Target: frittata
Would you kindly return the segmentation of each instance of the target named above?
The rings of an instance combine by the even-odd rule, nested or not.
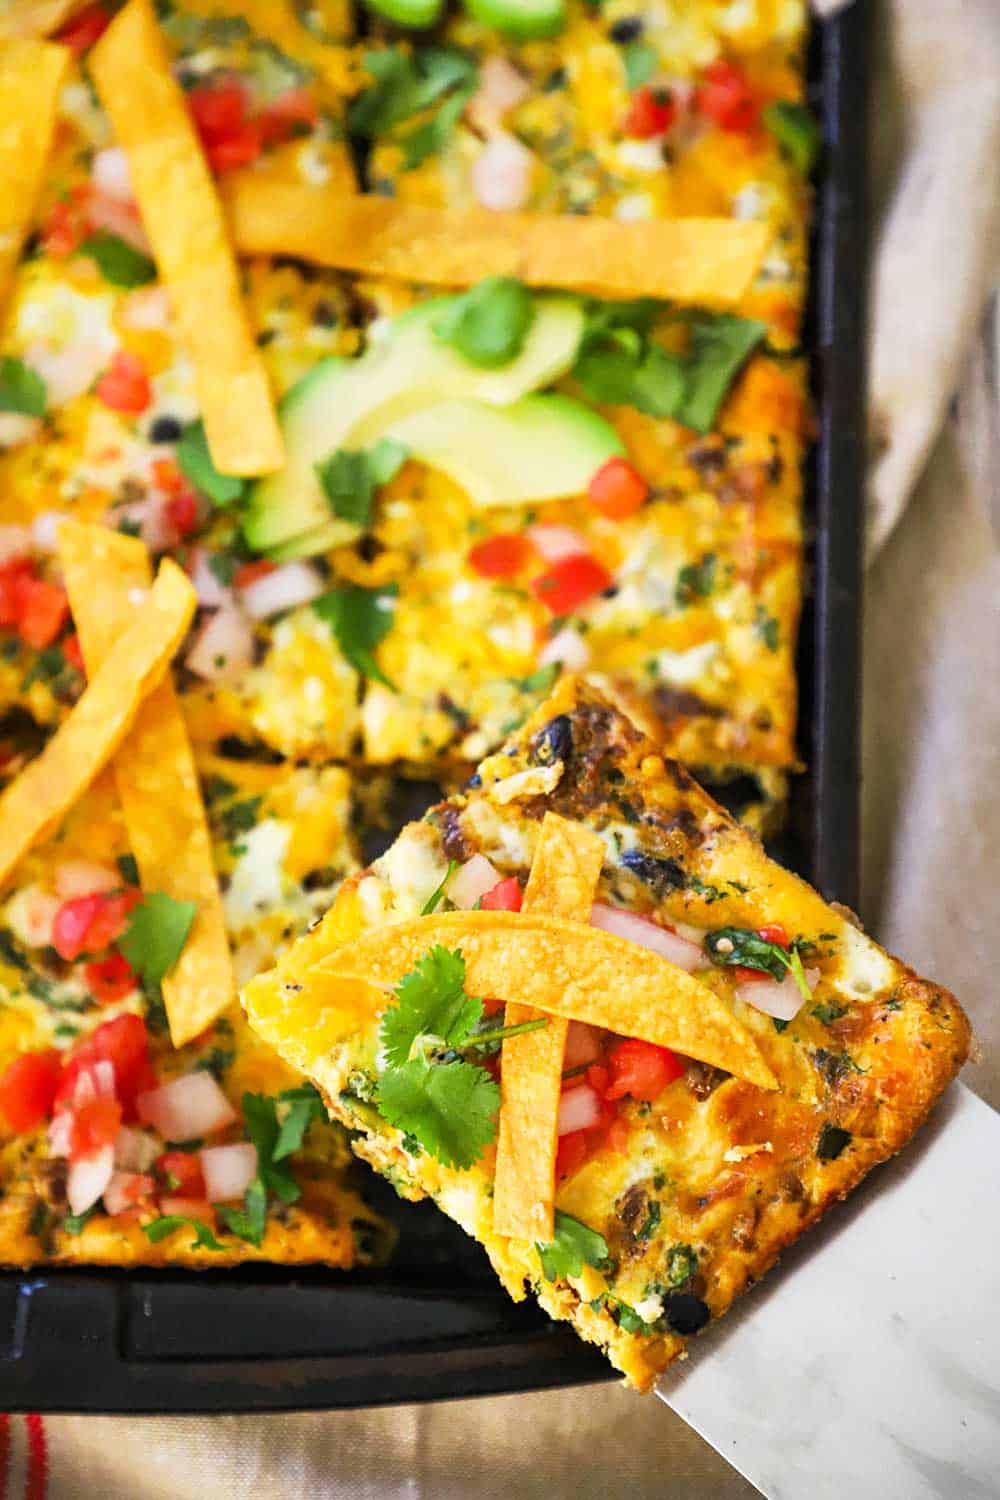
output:
[[[358,1133],[353,1147],[407,1197],[429,1196],[485,1247],[504,1286],[518,1300],[530,1288],[546,1310],[600,1346],[634,1385],[645,1389],[703,1325],[722,1314],[825,1209],[907,1141],[968,1054],[969,1026],[955,998],[883,951],[854,921],[780,866],[637,727],[592,687],[566,679],[502,750],[484,761],[466,789],[405,828],[390,851],[345,883],[323,923],[243,991],[249,1019],[261,1035],[320,1086],[332,1114]],[[521,889],[538,850],[544,819],[554,813],[597,836],[605,851],[591,922],[614,937],[620,977],[596,1000],[620,1025],[569,1024],[558,1119],[555,1239],[540,1245],[496,1233],[493,1222],[496,1043],[485,1046],[498,1021],[493,1005],[482,1023],[462,981],[484,927],[496,926],[505,944],[495,983],[518,964]],[[631,971],[651,951],[666,957],[666,1006],[671,966],[700,993],[690,1020],[720,1002],[745,1044],[757,1050],[759,1083],[636,1039]],[[571,1015],[572,944],[559,948],[547,1000],[545,973],[529,976],[541,1010]],[[424,954],[416,966],[394,957],[394,929],[407,931],[406,952]],[[353,954],[365,953],[378,989],[365,984]],[[587,976],[572,980],[578,1006]]]

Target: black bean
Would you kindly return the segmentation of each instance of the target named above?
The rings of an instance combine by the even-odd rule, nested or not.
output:
[[[609,35],[611,40],[617,44],[626,44],[634,41],[641,36],[644,29],[644,22],[638,15],[617,20],[610,29]]]
[[[149,440],[154,443],[162,443],[175,442],[180,438],[182,431],[182,423],[176,418],[169,415],[161,415],[154,420],[149,431]]]
[[[568,82],[568,73],[565,67],[559,67],[551,72],[543,82],[543,92],[548,93],[564,89]]]
[[[667,1295],[664,1299],[664,1314],[671,1329],[678,1334],[687,1335],[695,1334],[707,1324],[710,1319],[710,1310],[703,1300],[689,1293],[675,1292]]]
[[[686,882],[686,876],[680,864],[673,857],[661,858],[646,854],[640,850],[630,850],[622,854],[622,864],[658,895],[671,890],[682,888]]]
[[[535,763],[552,764],[558,760],[567,761],[573,753],[573,738],[571,721],[567,715],[558,715],[540,730],[533,738],[531,744],[531,758]]]

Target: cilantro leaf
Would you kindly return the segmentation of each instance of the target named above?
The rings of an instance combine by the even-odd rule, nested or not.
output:
[[[822,142],[820,127],[810,112],[801,105],[790,101],[780,100],[773,103],[763,112],[763,123],[803,176],[808,176],[815,164]]]
[[[438,339],[454,347],[469,362],[481,367],[494,368],[507,364],[520,352],[535,315],[533,298],[523,284],[514,278],[497,276],[485,279],[461,294],[448,299],[431,326]]]
[[[235,476],[221,474],[216,468],[210,453],[203,423],[197,420],[185,428],[178,443],[176,457],[179,468],[197,489],[211,500],[214,505],[221,507],[234,503],[243,495],[245,484],[244,480]]]
[[[370,523],[373,500],[376,488],[386,483],[396,474],[408,455],[405,446],[391,439],[382,438],[369,449],[360,451],[337,450],[315,467],[324,492],[334,514],[363,528]]]
[[[430,1063],[419,1057],[400,1066],[388,1068],[378,1084],[377,1105],[382,1115],[393,1125],[416,1138],[426,1150],[444,1164],[462,1169],[472,1166],[495,1137],[500,1100],[499,1086],[485,1069],[467,1062]]]
[[[446,873],[439,884],[424,904],[421,910],[421,916],[430,915],[436,910],[444,896],[447,887],[458,866],[458,860],[450,860]]]
[[[217,1209],[220,1220],[230,1232],[259,1248],[262,1244],[266,1227],[267,1207],[266,1190],[259,1176],[251,1183],[246,1192],[243,1209],[221,1206]]]
[[[13,412],[41,418],[45,413],[47,402],[47,388],[43,379],[21,359],[11,356],[0,357],[0,411]]]
[[[465,961],[460,951],[453,952],[437,945],[419,959],[414,969],[401,980],[395,990],[397,1003],[388,1007],[382,1017],[379,1034],[380,1047],[389,1068],[407,1065],[414,1044],[421,1035],[439,1039],[446,1046],[459,1047],[467,1038],[484,1013],[482,1001],[465,993]]]
[[[97,231],[86,238],[79,247],[80,253],[91,257],[96,263],[104,279],[112,285],[123,288],[135,288],[153,281],[156,275],[156,268],[152,259],[129,244],[119,236],[105,231]]]
[[[635,90],[647,83],[657,70],[659,63],[659,57],[656,49],[646,43],[632,42],[625,46],[622,53],[627,87],[630,92]]]
[[[686,607],[697,599],[710,597],[715,587],[716,553],[705,553],[697,564],[685,564],[679,571],[675,587],[675,601],[678,607]]]
[[[274,1097],[246,1092],[242,1098],[242,1108],[247,1136],[257,1149],[258,1167],[257,1178],[266,1192],[274,1192],[286,1205],[296,1201],[302,1194],[289,1166],[277,1156],[281,1131],[277,1115],[277,1101]]]
[[[66,1235],[75,1236],[82,1232],[87,1223],[93,1218],[97,1211],[97,1204],[77,1215],[67,1214],[63,1218],[61,1227]]]
[[[162,892],[151,892],[133,909],[125,933],[117,942],[118,949],[142,978],[145,987],[156,989],[178,960],[188,936],[197,910],[197,903],[176,900]]]
[[[720,406],[732,382],[749,355],[766,334],[766,324],[757,320],[743,319],[728,314],[700,317],[691,323],[691,345],[686,359],[687,389],[676,419],[702,434],[711,430]]]
[[[208,1226],[201,1220],[179,1215],[162,1216],[143,1226],[144,1230],[151,1241],[157,1243],[181,1227],[189,1226],[195,1231],[195,1238],[191,1243],[191,1248],[201,1247],[213,1251],[225,1251],[226,1247],[216,1238]]]
[[[378,665],[372,653],[392,627],[398,585],[391,584],[374,589],[351,585],[332,589],[312,602],[312,608],[331,628],[344,657],[363,676],[376,680],[395,691],[394,686]]]
[[[807,981],[798,948],[794,942],[789,948],[763,938],[754,930],[725,927],[705,935],[705,946],[713,962],[721,966],[739,966],[757,970],[779,981],[783,980],[786,973],[790,972],[803,999],[811,999],[812,992]]]
[[[363,55],[364,67],[375,82],[353,102],[348,112],[347,122],[350,133],[369,138],[385,135],[402,122],[428,109],[455,88],[470,89],[475,87],[477,72],[474,61],[465,54],[454,49],[427,47],[416,49],[410,56],[395,49],[368,50]]]
[[[301,1147],[306,1130],[313,1121],[326,1119],[326,1110],[321,1096],[313,1085],[305,1084],[298,1088],[284,1091],[279,1098],[290,1105],[281,1125],[272,1155],[272,1162],[280,1161]]]
[[[604,1238],[577,1219],[557,1209],[555,1215],[555,1237],[549,1245],[536,1244],[545,1280],[551,1281],[581,1274],[584,1264],[599,1268],[607,1259],[610,1250]]]
[[[467,84],[460,88],[441,103],[431,118],[401,136],[399,143],[403,151],[403,170],[412,170],[432,155],[437,155],[443,150],[475,90],[475,84]]]

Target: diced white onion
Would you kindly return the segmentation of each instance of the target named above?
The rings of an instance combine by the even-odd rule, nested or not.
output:
[[[81,1215],[91,1208],[102,1196],[110,1183],[114,1169],[114,1147],[109,1145],[102,1148],[93,1155],[71,1163],[67,1176],[66,1189],[69,1208],[73,1215]]]
[[[106,866],[83,860],[71,860],[60,863],[55,870],[56,893],[63,902],[91,894],[106,892],[120,888],[123,883],[121,873]]]
[[[225,604],[231,604],[233,596],[228,588],[222,584],[210,565],[213,554],[203,547],[198,547],[192,550],[188,569],[189,575],[200,605],[209,608],[217,608]]]
[[[800,992],[791,973],[787,973],[781,982],[763,973],[759,979],[741,981],[736,987],[736,996],[747,1004],[776,1019],[790,1021],[795,1017],[805,1002],[805,998]],[[812,969],[804,971],[808,987],[812,989],[819,978],[819,970]]]
[[[41,513],[34,518],[31,528],[32,541],[37,549],[47,554],[57,551],[59,526],[67,517],[66,513],[54,510],[50,510]]]
[[[156,1089],[139,1095],[137,1101],[137,1111],[141,1121],[153,1127],[167,1141],[188,1141],[207,1135],[233,1122],[238,1116],[211,1072],[198,1070],[172,1080]]]
[[[473,123],[486,130],[494,129],[501,118],[525,99],[530,91],[529,83],[522,73],[510,62],[500,55],[493,55],[484,60],[479,73],[479,88],[467,106],[468,116]]]
[[[0,449],[13,448],[34,439],[41,430],[41,419],[20,413],[8,412],[0,412]]]
[[[573,1068],[584,1064],[596,1062],[599,1054],[601,1032],[597,1027],[577,1021],[570,1021],[568,1025],[564,1058],[564,1068]]]
[[[551,563],[555,563],[568,557],[585,554],[589,551],[587,541],[579,532],[568,526],[541,523],[527,527],[525,533],[533,546],[543,559]]]
[[[125,1172],[143,1173],[152,1166],[162,1149],[162,1142],[150,1133],[130,1126],[122,1125],[114,1142],[114,1157],[116,1169]]]
[[[199,1153],[208,1202],[224,1202],[241,1198],[257,1174],[257,1151],[252,1144],[244,1142],[228,1145],[206,1148]]]
[[[26,556],[30,553],[32,542],[32,531],[28,527],[15,525],[0,525],[0,564],[4,564],[14,559]]]
[[[87,205],[86,216],[90,227],[95,230],[103,230],[117,236],[141,253],[150,255],[151,246],[136,209],[133,205],[104,194],[94,194]]]
[[[20,942],[30,947],[41,948],[51,944],[53,923],[61,903],[37,884],[33,883],[16,891],[8,901],[5,912],[6,923]]]
[[[131,202],[133,194],[127,158],[124,150],[119,147],[109,147],[95,153],[91,165],[91,174],[94,184],[100,192],[117,201]]]
[[[68,1157],[70,1152],[70,1139],[72,1127],[72,1114],[70,1110],[62,1109],[56,1112],[49,1124],[47,1134],[50,1155],[54,1157]]]
[[[237,605],[225,605],[202,625],[186,658],[188,668],[208,681],[217,681],[242,670],[251,664],[253,653],[253,636],[250,620]]]
[[[151,1195],[155,1187],[153,1178],[140,1172],[115,1170],[103,1194],[103,1206],[109,1215],[114,1216],[134,1207],[145,1197]]]
[[[121,305],[121,318],[124,325],[133,329],[164,330],[170,325],[170,305],[166,289],[159,285],[149,285],[130,292]]]
[[[325,585],[323,578],[316,568],[305,562],[292,561],[255,580],[240,591],[241,602],[249,615],[255,619],[265,619],[295,607],[309,603],[324,591]]]
[[[532,152],[511,134],[499,133],[488,142],[473,164],[471,171],[471,180],[473,191],[479,203],[485,208],[497,211],[514,211],[524,207],[529,197],[536,158]]]
[[[570,671],[582,671],[590,662],[590,649],[581,634],[573,626],[566,626],[548,641],[539,654],[538,659],[538,666],[559,665]]]
[[[477,902],[503,878],[486,857],[477,853],[455,873],[448,885],[447,894],[452,903],[460,909],[467,910],[474,908]]]
[[[45,381],[48,408],[61,406],[86,391],[107,367],[108,361],[107,345],[103,338],[77,338],[62,350],[53,350],[41,344],[33,344],[24,353],[24,362]]]
[[[100,1098],[113,1098],[115,1094],[115,1072],[113,1063],[106,1059],[101,1059],[80,1070],[75,1079],[70,1103],[73,1110]]]
[[[706,964],[706,957],[702,948],[645,917],[601,903],[594,903],[591,916],[591,924],[603,930],[648,948],[679,968],[690,972]]]
[[[601,1102],[595,1090],[585,1083],[569,1089],[561,1094],[558,1115],[558,1135],[562,1136],[583,1129],[588,1129],[599,1124],[601,1117]]]

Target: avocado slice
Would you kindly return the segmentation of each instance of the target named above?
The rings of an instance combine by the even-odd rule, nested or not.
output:
[[[401,27],[424,28],[433,24],[438,18],[443,7],[443,0],[365,0],[367,9],[379,16]]]
[[[567,19],[566,0],[463,0],[464,8],[471,17],[513,39],[523,41],[553,37],[564,29]]]
[[[543,502],[585,493],[593,474],[612,457],[624,455],[625,449],[615,429],[596,412],[571,397],[558,393],[529,395],[506,407],[494,408],[473,400],[449,400],[413,413],[393,424],[386,434],[404,445],[413,457],[447,474],[467,492],[476,505],[485,508]]]
[[[519,354],[499,370],[476,367],[435,336],[432,325],[453,298],[432,299],[395,318],[358,359],[327,358],[286,393],[279,410],[287,457],[283,470],[256,481],[250,492],[242,530],[250,548],[280,559],[308,555],[350,542],[359,534],[355,524],[332,517],[314,467],[339,448],[361,449],[373,443],[395,421],[418,409],[454,397],[468,397],[500,408],[553,381],[573,364],[582,336],[585,317],[579,301],[556,295],[535,298],[535,316]],[[305,545],[299,541],[310,533],[318,534]]]

